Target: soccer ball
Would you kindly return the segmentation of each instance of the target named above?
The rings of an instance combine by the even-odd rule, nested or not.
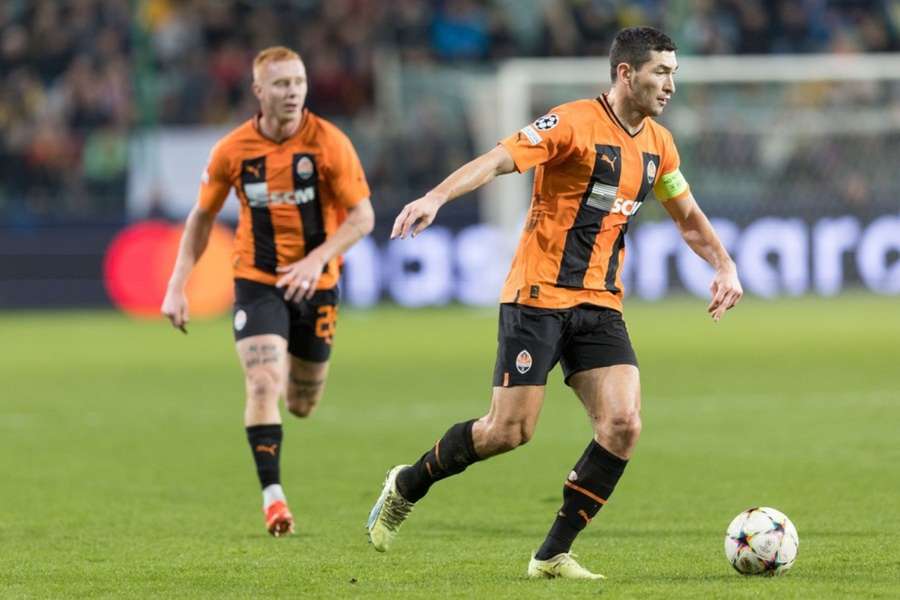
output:
[[[775,509],[767,507],[758,507],[745,510],[735,517],[727,528],[724,543],[726,558],[739,573],[746,575],[780,575],[790,569],[794,563],[798,552],[799,540],[796,528],[786,515]]]

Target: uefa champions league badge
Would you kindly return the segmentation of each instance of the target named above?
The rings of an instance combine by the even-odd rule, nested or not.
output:
[[[559,117],[554,113],[550,113],[537,119],[534,123],[535,128],[542,131],[546,131],[551,129],[558,125],[559,121]]]

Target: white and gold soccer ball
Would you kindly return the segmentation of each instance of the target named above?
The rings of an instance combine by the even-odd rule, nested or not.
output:
[[[724,543],[726,557],[736,571],[745,575],[780,575],[790,569],[796,560],[799,544],[798,533],[793,523],[780,511],[767,507],[757,507],[745,510],[735,517],[727,528]]]

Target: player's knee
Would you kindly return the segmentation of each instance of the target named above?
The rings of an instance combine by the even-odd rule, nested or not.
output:
[[[630,445],[636,442],[641,432],[642,424],[639,411],[635,410],[631,410],[612,415],[609,420],[606,427],[611,437]]]
[[[301,418],[309,417],[318,405],[321,395],[321,386],[319,390],[315,392],[305,391],[292,391],[288,393],[286,402],[288,410],[294,415]]]
[[[282,382],[276,373],[267,369],[257,369],[247,373],[246,378],[247,398],[249,403],[257,405],[264,405],[276,401],[281,392]]]
[[[495,449],[497,453],[507,452],[527,443],[532,438],[534,430],[534,425],[526,421],[512,421],[501,423],[492,423],[488,430],[491,444]]]
[[[303,400],[295,398],[288,398],[287,407],[290,413],[299,418],[306,418],[310,416],[316,407],[316,403],[312,402],[307,402]]]
[[[535,423],[530,421],[522,421],[519,425],[519,434],[518,445],[523,445],[529,442],[532,438],[534,434],[535,427]]]

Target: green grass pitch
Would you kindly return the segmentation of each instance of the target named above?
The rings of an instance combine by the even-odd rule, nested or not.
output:
[[[746,300],[717,325],[707,319],[703,300],[683,298],[653,304],[627,303],[626,317],[642,367],[644,432],[634,458],[613,497],[573,548],[585,565],[608,575],[605,582],[531,581],[523,577],[529,554],[540,543],[561,500],[562,481],[590,438],[589,425],[577,401],[554,371],[535,439],[522,449],[471,467],[463,476],[442,482],[415,509],[390,554],[377,554],[366,542],[363,524],[389,465],[414,460],[454,422],[481,415],[488,407],[496,334],[496,310],[467,309],[342,311],[325,402],[309,421],[286,417],[282,478],[298,523],[298,535],[274,540],[264,534],[259,492],[242,424],[243,387],[227,320],[193,323],[186,337],[161,322],[134,321],[110,312],[0,314],[3,343],[0,352],[0,597],[223,598],[277,597],[484,598],[900,598],[900,306],[897,299],[858,295],[830,299]],[[781,579],[741,578],[722,556],[724,527],[739,511],[753,505],[772,505],[792,517],[802,540],[795,568]]]

